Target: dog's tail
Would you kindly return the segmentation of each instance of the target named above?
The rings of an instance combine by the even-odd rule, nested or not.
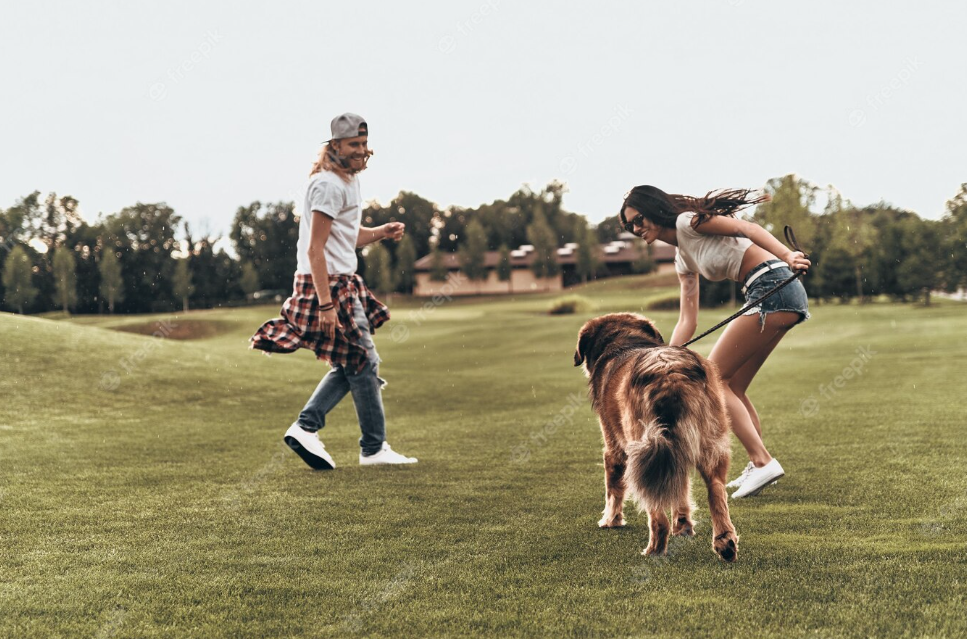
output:
[[[632,496],[641,510],[668,510],[676,507],[689,498],[688,491],[690,470],[694,467],[698,452],[695,443],[696,430],[683,420],[673,425],[664,425],[656,419],[645,424],[641,440],[627,444],[626,451],[628,456],[625,477]]]

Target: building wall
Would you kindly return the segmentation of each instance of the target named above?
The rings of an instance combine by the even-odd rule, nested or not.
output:
[[[459,272],[451,271],[447,282],[431,281],[429,272],[416,272],[416,284],[413,295],[427,297],[439,294],[454,296],[469,295],[520,293],[554,291],[559,291],[563,289],[561,274],[552,278],[536,278],[530,269],[513,269],[510,282],[499,281],[495,270],[490,270],[486,280],[472,281]]]

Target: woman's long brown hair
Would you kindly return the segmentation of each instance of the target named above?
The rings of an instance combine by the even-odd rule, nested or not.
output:
[[[641,185],[633,188],[626,196],[619,214],[619,218],[623,226],[627,227],[630,221],[625,218],[624,211],[626,207],[632,208],[657,225],[668,228],[675,228],[677,217],[684,212],[695,212],[696,216],[692,226],[698,226],[714,216],[734,216],[739,211],[747,207],[769,201],[771,196],[749,189],[721,189],[708,192],[705,196],[697,197],[679,194],[668,194],[656,187],[648,185]]]

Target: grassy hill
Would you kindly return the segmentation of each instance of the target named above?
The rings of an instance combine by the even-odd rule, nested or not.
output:
[[[407,468],[359,468],[356,417],[349,397],[337,408],[322,436],[339,467],[333,473],[313,473],[282,445],[281,436],[328,367],[305,352],[267,357],[247,349],[247,338],[261,322],[276,315],[276,306],[133,317],[87,317],[56,321],[0,313],[0,575],[0,636],[467,636],[963,636],[967,631],[967,441],[962,398],[967,307],[951,304],[925,308],[884,304],[814,307],[814,318],[791,332],[749,390],[762,416],[767,444],[787,469],[787,477],[758,497],[731,505],[741,539],[739,562],[728,567],[712,554],[703,489],[696,487],[698,537],[672,543],[669,558],[645,558],[646,518],[631,512],[626,530],[600,531],[596,526],[603,500],[600,433],[585,396],[585,379],[571,364],[577,331],[587,317],[608,311],[637,310],[672,289],[645,278],[624,278],[578,288],[597,308],[583,315],[548,316],[544,312],[556,295],[432,302],[404,299],[391,301],[395,319],[378,333],[390,444],[421,462]],[[676,314],[648,312],[668,336]],[[701,326],[711,325],[728,311],[703,312]],[[733,476],[746,460],[736,443]],[[854,361],[861,347],[872,353],[860,367]],[[697,348],[706,355],[713,342],[707,338]]]

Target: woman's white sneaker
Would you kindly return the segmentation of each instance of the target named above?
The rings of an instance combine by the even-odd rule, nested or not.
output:
[[[359,461],[360,465],[375,465],[398,464],[408,464],[417,463],[418,459],[405,456],[393,451],[388,443],[384,442],[380,451],[369,456],[365,456],[360,452]]]
[[[330,470],[335,468],[334,460],[329,454],[315,432],[308,432],[301,428],[297,423],[293,423],[286,432],[284,436],[285,443],[311,467],[317,470]]]
[[[756,495],[767,486],[778,479],[784,476],[784,471],[779,463],[777,459],[773,458],[769,463],[762,467],[753,468],[752,470],[742,483],[741,487],[730,496],[734,499],[742,498]]]
[[[755,468],[754,464],[750,461],[738,477],[726,484],[726,488],[732,489],[733,488],[739,488],[745,480],[749,475]]]

